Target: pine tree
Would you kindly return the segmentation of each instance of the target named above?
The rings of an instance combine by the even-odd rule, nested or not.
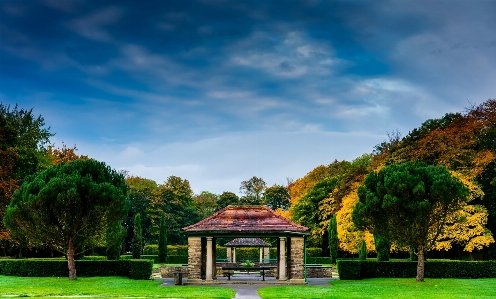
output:
[[[366,244],[365,240],[362,240],[362,241],[359,253],[359,259],[362,260],[366,260],[367,255],[367,251]]]

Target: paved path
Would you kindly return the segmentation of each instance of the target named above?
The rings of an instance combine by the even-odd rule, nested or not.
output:
[[[256,299],[261,298],[258,294],[258,289],[278,285],[262,284],[219,284],[211,286],[217,286],[230,288],[236,291],[235,299]],[[328,287],[330,286],[329,281],[331,280],[335,280],[338,278],[308,278],[308,286],[317,286]],[[160,286],[173,286],[174,282],[172,278],[156,278],[164,283]],[[188,278],[184,278],[182,282],[186,282]]]

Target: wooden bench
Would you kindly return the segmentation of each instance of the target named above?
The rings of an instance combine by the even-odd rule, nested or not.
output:
[[[234,274],[234,270],[243,271],[253,271],[260,271],[260,273],[262,276],[262,280],[265,281],[265,270],[270,270],[270,268],[268,267],[222,267],[223,275],[227,276],[229,281],[232,274],[233,275]]]

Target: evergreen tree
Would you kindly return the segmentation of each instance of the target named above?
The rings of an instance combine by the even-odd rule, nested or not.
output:
[[[122,244],[124,236],[124,232],[122,228],[122,221],[119,221],[108,224],[106,231],[106,250],[107,260],[118,260],[121,254]]]
[[[366,260],[367,255],[367,251],[366,244],[365,240],[362,240],[362,241],[359,253],[359,259],[362,260]]]
[[[338,241],[337,228],[337,224],[336,215],[332,215],[334,216],[330,219],[329,228],[328,226],[329,244],[331,263],[335,265],[338,255]]]
[[[142,250],[142,227],[140,214],[139,213],[135,215],[134,222],[134,232],[132,244],[133,245],[132,249],[133,259],[140,259]]]
[[[389,261],[390,255],[390,249],[391,245],[390,241],[386,238],[381,237],[377,235],[374,235],[374,240],[377,253],[377,260],[380,261]]]
[[[162,215],[160,221],[160,229],[159,238],[158,251],[159,249],[158,257],[159,263],[163,264],[166,263],[167,253],[167,228],[165,219],[164,215]]]

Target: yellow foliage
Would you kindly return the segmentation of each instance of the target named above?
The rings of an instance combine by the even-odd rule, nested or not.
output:
[[[358,253],[363,239],[366,241],[367,250],[371,252],[375,251],[374,238],[372,234],[367,231],[363,232],[358,230],[354,225],[352,221],[352,211],[358,201],[358,196],[356,191],[359,185],[357,182],[353,187],[351,192],[343,198],[341,208],[336,214],[339,245],[340,249],[352,253]]]
[[[475,249],[481,249],[486,246],[488,246],[495,241],[490,231],[484,226],[487,224],[488,216],[487,210],[483,206],[477,205],[467,205],[462,209],[449,216],[449,222],[443,233],[439,236],[438,241],[434,247],[438,250],[448,250],[452,247],[453,243],[457,243],[463,245],[465,251],[471,252]]]

